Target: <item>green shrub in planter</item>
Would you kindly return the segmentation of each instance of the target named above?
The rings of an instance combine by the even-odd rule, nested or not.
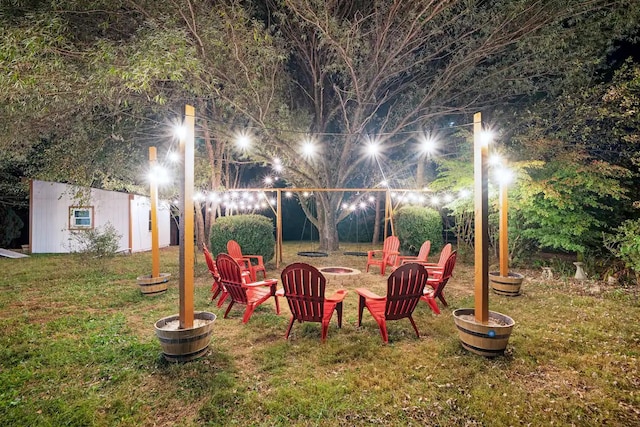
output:
[[[218,254],[227,252],[226,245],[229,240],[236,240],[239,244],[242,250],[243,254],[258,255],[262,255],[265,263],[274,258],[275,248],[274,226],[271,219],[261,215],[250,214],[248,215],[238,215],[218,218],[212,227],[210,235],[211,251],[214,256]]]
[[[440,251],[443,246],[443,226],[441,216],[436,210],[428,208],[415,206],[404,206],[395,213],[394,220],[395,230],[401,244],[401,248],[406,251],[416,254],[423,242],[426,240],[431,240],[431,253],[436,253]]]

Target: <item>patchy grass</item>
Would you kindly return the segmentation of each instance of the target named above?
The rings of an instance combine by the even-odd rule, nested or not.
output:
[[[241,325],[242,308],[233,309],[228,319],[221,318],[226,306],[219,309],[209,302],[210,277],[201,255],[196,261],[195,308],[218,314],[209,353],[197,361],[180,365],[165,362],[153,330],[154,321],[178,312],[178,248],[162,250],[162,271],[173,274],[167,294],[147,298],[140,293],[134,278],[150,272],[150,253],[100,260],[74,255],[37,255],[24,259],[0,259],[0,420],[2,426],[147,426],[254,425],[258,426],[367,425],[509,426],[514,425],[640,425],[640,305],[637,292],[598,284],[579,284],[568,278],[543,282],[538,271],[519,271],[526,275],[522,296],[513,298],[490,295],[491,309],[510,315],[517,322],[505,356],[487,360],[464,351],[459,344],[451,313],[457,307],[473,307],[473,267],[460,262],[446,290],[449,307],[436,317],[425,303],[419,305],[414,316],[423,337],[417,340],[409,321],[389,322],[390,345],[383,345],[376,324],[365,309],[362,328],[357,328],[357,297],[353,291],[346,296],[342,331],[332,321],[327,342],[321,345],[319,324],[295,324],[289,342],[282,339],[289,320],[287,304],[281,299],[282,315],[276,316],[272,300],[258,308],[248,324]],[[315,250],[307,243],[285,245],[285,262],[303,261],[320,266],[344,266],[362,269],[362,274],[341,279],[329,279],[329,289],[364,287],[384,294],[386,280],[375,271],[364,273],[366,258],[333,254],[326,258],[298,258],[297,251]],[[267,265],[269,277],[278,277],[280,269],[273,262]],[[360,245],[344,246],[344,250],[361,251]]]

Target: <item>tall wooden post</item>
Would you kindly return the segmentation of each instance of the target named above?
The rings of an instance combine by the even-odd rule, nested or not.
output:
[[[194,157],[195,111],[193,106],[185,104],[185,116],[184,121],[185,133],[180,139],[181,170],[180,224],[180,245],[179,258],[181,271],[179,285],[180,309],[179,313],[180,329],[192,328],[194,319],[194,209],[193,195],[194,179]]]
[[[508,238],[508,209],[507,184],[503,181],[500,185],[499,209],[499,244],[500,272],[500,276],[504,277],[508,277],[509,273],[509,261]]]
[[[276,207],[277,211],[276,214],[276,229],[277,238],[276,264],[276,268],[279,268],[279,262],[282,261],[282,246],[283,242],[282,221],[282,190],[277,190],[277,196]]]
[[[149,151],[150,181],[150,200],[151,204],[150,209],[151,230],[152,262],[152,272],[151,277],[155,278],[159,277],[160,273],[159,248],[159,240],[157,220],[158,195],[157,184],[157,177],[153,175],[155,171],[157,160],[157,154],[156,147],[149,147]]]
[[[488,149],[488,141],[482,137],[482,125],[481,112],[474,113],[474,193],[475,215],[475,288],[475,320],[480,323],[488,323],[489,318],[488,299],[489,282],[488,271],[489,264],[488,257],[489,253],[488,248],[489,235],[488,230],[488,179],[487,175],[488,167],[487,161]]]

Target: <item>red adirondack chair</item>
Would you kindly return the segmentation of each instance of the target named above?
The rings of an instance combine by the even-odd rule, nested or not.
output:
[[[285,336],[287,340],[295,320],[301,323],[304,321],[321,323],[321,341],[325,342],[331,317],[336,310],[338,326],[341,329],[343,300],[347,291],[339,288],[331,297],[325,298],[325,291],[326,279],[318,269],[306,263],[293,263],[285,268],[281,274],[283,289],[278,291],[278,295],[282,294],[287,300],[292,315]]]
[[[370,265],[376,265],[380,267],[380,273],[384,276],[385,272],[386,266],[395,266],[399,255],[399,248],[400,244],[399,239],[395,236],[388,236],[384,241],[382,250],[374,250],[366,252],[368,256],[366,270],[368,273]]]
[[[226,299],[226,292],[223,293],[223,288],[220,282],[220,277],[217,268],[216,264],[212,256],[207,247],[203,244],[203,251],[207,266],[209,271],[213,277],[213,281],[211,289],[212,294],[211,301],[214,301],[222,292]]]
[[[263,273],[263,278],[266,278],[266,270],[263,261],[263,257],[260,255],[244,255],[239,244],[234,240],[229,240],[227,243],[227,251],[230,256],[240,264],[243,269],[249,271],[253,282],[257,281],[257,272],[260,271]],[[252,259],[254,260],[252,264]]]
[[[427,281],[427,286],[424,290],[424,294],[421,299],[428,303],[431,308],[436,314],[441,314],[436,301],[436,298],[440,299],[444,306],[448,306],[443,293],[443,290],[448,281],[451,277],[455,264],[457,256],[457,251],[453,251],[449,256],[444,265],[444,268],[441,274],[437,277],[429,277]]]
[[[445,264],[452,252],[452,246],[449,242],[442,249],[437,263],[419,262],[422,265],[427,269],[430,278],[436,278],[441,276],[444,269]]]
[[[217,256],[216,261],[217,268],[220,275],[220,282],[231,298],[231,300],[223,318],[227,318],[229,312],[235,303],[246,305],[246,309],[242,321],[244,323],[248,322],[255,308],[267,300],[272,296],[275,298],[276,312],[280,313],[278,298],[276,292],[277,279],[269,279],[258,282],[247,283],[243,276],[241,267],[231,256],[222,253]]]
[[[401,265],[406,263],[413,262],[426,263],[430,251],[431,243],[428,239],[421,246],[419,252],[417,256],[399,256],[400,264]]]
[[[412,315],[413,311],[423,295],[428,275],[424,267],[416,263],[410,263],[398,267],[389,277],[387,281],[387,296],[379,296],[364,288],[354,289],[359,296],[359,303],[358,326],[360,326],[365,305],[379,326],[383,341],[388,344],[388,335],[386,321],[409,318],[418,338],[421,337]]]

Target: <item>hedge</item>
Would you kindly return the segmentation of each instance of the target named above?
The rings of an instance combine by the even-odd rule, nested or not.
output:
[[[218,254],[227,252],[226,245],[229,240],[236,240],[239,244],[242,250],[243,254],[258,255],[262,255],[265,263],[273,258],[275,253],[275,247],[274,226],[271,219],[261,215],[251,214],[246,215],[238,215],[218,218],[212,227],[210,235],[211,251],[214,256]]]
[[[427,240],[431,240],[431,253],[437,253],[443,246],[443,226],[442,219],[439,212],[433,209],[429,208],[414,206],[404,206],[398,210],[394,216],[394,222],[396,234],[400,241],[402,249],[411,253],[416,254],[422,244]]]

